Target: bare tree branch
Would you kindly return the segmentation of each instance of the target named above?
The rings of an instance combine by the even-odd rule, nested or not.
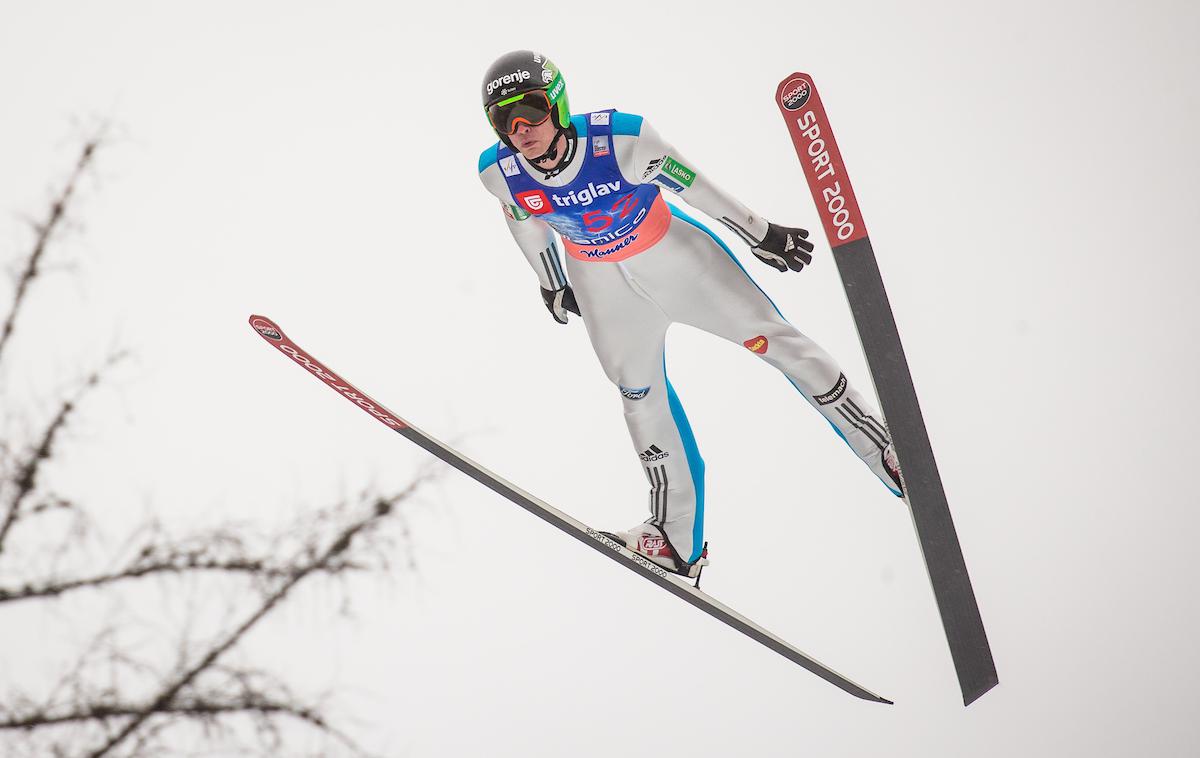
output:
[[[252,713],[263,714],[289,714],[323,729],[329,726],[320,715],[289,702],[277,702],[257,695],[240,702],[217,702],[201,700],[186,700],[182,702],[165,704],[156,713],[188,716],[207,717],[219,715]],[[14,730],[61,725],[71,723],[134,717],[140,715],[145,708],[145,704],[116,703],[112,704],[98,704],[81,710],[56,713],[34,712],[17,719],[0,720],[0,730]]]
[[[242,573],[261,578],[280,578],[292,575],[296,569],[285,565],[270,565],[264,558],[248,558],[224,560],[216,560],[193,554],[178,553],[163,560],[134,565],[119,571],[80,578],[25,585],[14,589],[0,588],[0,603],[31,599],[55,597],[74,590],[88,588],[99,588],[124,580],[140,578],[161,574],[180,574],[186,572],[205,572]],[[338,556],[319,569],[324,573],[333,574],[366,569],[366,565],[346,556]]]
[[[176,673],[164,677],[128,654],[129,644],[118,639],[117,628],[109,626],[91,644],[42,705],[23,697],[0,698],[0,731],[43,734],[38,754],[102,755],[110,758],[178,754],[178,735],[173,729],[186,727],[189,721],[205,728],[205,740],[236,735],[216,719],[248,718],[263,745],[263,756],[276,756],[284,740],[277,719],[303,722],[337,742],[350,755],[369,758],[369,754],[348,735],[331,726],[319,705],[295,698],[284,683],[263,672],[221,665],[219,660],[304,579],[318,574],[333,575],[339,572],[384,567],[395,549],[378,528],[387,519],[408,533],[408,526],[397,506],[437,472],[429,468],[403,491],[386,496],[364,492],[353,507],[343,504],[296,519],[303,532],[287,539],[294,544],[291,558],[258,560],[275,585],[240,626],[209,646],[198,659],[182,646]],[[160,539],[161,528],[150,523],[151,550],[141,548],[134,559],[159,550],[166,554],[210,540],[239,552],[245,548],[245,536],[223,530],[163,544]],[[164,682],[145,702],[128,695],[132,680],[124,672]],[[73,744],[45,742],[58,730],[90,725],[92,729],[75,729]],[[77,741],[89,733],[107,746],[90,753]],[[112,683],[103,684],[95,675],[97,664],[113,669]],[[258,539],[278,549],[281,537]],[[253,752],[241,745],[237,753],[248,756]],[[167,575],[181,576],[194,569],[183,569]]]
[[[256,694],[240,699],[225,699],[184,698],[178,703],[167,704],[153,715],[185,718],[211,724],[215,719],[234,716],[246,716],[254,719],[260,731],[274,724],[274,718],[282,716],[301,722],[336,739],[357,755],[365,756],[369,755],[355,740],[328,722],[315,708],[300,706],[289,700],[275,700]],[[137,717],[145,706],[141,704],[116,703],[109,705],[97,705],[85,709],[53,713],[35,712],[18,719],[0,720],[0,730],[23,730],[42,729],[94,722],[105,722]],[[157,734],[178,723],[164,720],[156,724],[157,730],[139,736],[141,741],[133,754],[140,752]]]
[[[164,686],[158,694],[132,717],[125,725],[93,752],[88,753],[89,758],[102,758],[133,735],[149,718],[173,703],[180,692],[243,638],[245,634],[281,603],[300,582],[321,569],[348,550],[356,537],[376,527],[379,521],[391,513],[397,504],[411,495],[425,480],[417,479],[398,494],[376,499],[370,511],[341,530],[329,546],[314,556],[305,555],[305,560],[280,587],[265,600],[257,610],[223,640],[212,646],[202,658]]]
[[[102,127],[97,134],[85,142],[74,169],[67,182],[51,206],[48,216],[44,222],[35,225],[36,239],[25,265],[18,277],[13,301],[9,312],[0,328],[0,358],[14,330],[16,321],[29,288],[40,272],[40,266],[50,240],[62,222],[81,178],[91,163],[96,151],[103,143],[107,127]]]
[[[56,679],[37,681],[28,691],[0,681],[0,751],[5,757],[122,758],[205,756],[228,743],[236,755],[299,755],[291,741],[302,731],[283,727],[301,723],[321,739],[323,747],[302,754],[369,756],[351,737],[330,723],[327,698],[299,697],[271,673],[224,662],[238,657],[250,632],[288,600],[295,601],[299,584],[316,576],[343,580],[355,572],[386,572],[395,556],[394,541],[410,542],[409,526],[399,505],[435,474],[428,468],[401,491],[386,495],[371,491],[297,518],[288,528],[270,532],[227,522],[214,529],[175,537],[150,515],[97,564],[88,537],[101,533],[84,503],[60,497],[45,482],[84,401],[124,354],[114,353],[73,390],[60,393],[47,419],[20,418],[21,440],[0,439],[0,560],[5,560],[0,604],[39,599],[57,601],[44,607],[66,615],[64,629],[89,641],[76,647],[78,659],[55,661]],[[32,223],[36,236],[31,250],[14,265],[15,294],[0,326],[0,360],[28,306],[34,285],[60,264],[52,250],[72,223],[80,189],[98,149],[107,146],[106,125],[86,141],[69,177],[41,222]],[[136,581],[156,577],[171,591],[159,605],[145,603]],[[191,618],[177,626],[174,654],[162,623],[171,624],[179,602]],[[39,639],[33,646],[10,646],[12,656],[55,653]],[[226,592],[188,579],[200,576],[228,576]],[[214,616],[207,605],[214,597],[225,604],[224,616]],[[409,568],[415,568],[411,551],[404,551]],[[100,590],[92,597],[78,591]]]
[[[7,506],[3,520],[0,524],[0,554],[4,549],[4,543],[12,528],[23,515],[22,508],[25,500],[35,491],[41,467],[52,456],[58,436],[66,426],[68,420],[86,393],[99,384],[102,374],[127,356],[125,352],[119,352],[110,356],[102,367],[90,374],[73,396],[64,401],[51,421],[44,430],[38,443],[32,448],[24,462],[19,464],[13,478],[15,490]]]

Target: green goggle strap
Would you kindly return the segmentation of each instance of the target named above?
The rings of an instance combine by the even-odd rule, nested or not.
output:
[[[564,100],[564,108],[558,109],[559,114],[563,114],[563,111],[570,111],[565,101],[565,86],[560,72],[555,75],[550,85],[544,90],[551,108],[551,115],[555,115],[555,106],[560,100]],[[524,92],[493,104],[484,108],[491,123],[490,109],[494,107],[502,107],[519,101],[532,92]],[[560,125],[565,128],[568,124],[560,120]]]

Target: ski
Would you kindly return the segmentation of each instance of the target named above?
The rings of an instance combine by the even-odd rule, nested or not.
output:
[[[821,100],[810,75],[797,72],[785,78],[777,88],[776,103],[786,123],[833,253],[901,468],[906,495],[966,706],[999,683],[994,662],[923,419],[895,321],[862,216]]]
[[[892,702],[868,690],[822,664],[764,628],[662,568],[507,481],[399,417],[343,379],[290,340],[276,323],[264,316],[252,315],[249,320],[251,327],[271,345],[374,418],[428,452],[515,504],[658,586],[783,656],[844,691],[864,700],[888,704]]]

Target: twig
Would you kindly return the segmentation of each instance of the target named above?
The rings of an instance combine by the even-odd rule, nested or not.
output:
[[[262,559],[252,558],[225,560],[204,559],[193,556],[179,556],[178,560],[168,560],[135,566],[116,572],[87,577],[33,585],[28,584],[16,589],[0,588],[0,603],[40,598],[54,597],[70,591],[85,588],[98,588],[124,580],[140,578],[156,574],[209,571],[213,572],[244,573],[258,577],[279,578],[291,575],[295,569],[279,566],[268,566]],[[350,560],[330,562],[324,569],[327,573],[336,574],[344,571],[363,570],[365,566]]]
[[[103,143],[103,128],[100,134],[85,142],[80,156],[70,177],[60,194],[51,205],[50,214],[45,222],[35,226],[37,233],[35,243],[24,269],[18,277],[13,303],[0,331],[0,357],[14,331],[16,320],[31,284],[38,275],[40,265],[50,239],[65,217],[68,205],[74,195],[80,179],[92,160],[98,147]]]
[[[123,351],[109,357],[103,366],[88,377],[73,397],[65,400],[43,433],[40,440],[25,462],[19,465],[13,479],[16,489],[9,503],[3,520],[0,524],[0,553],[3,552],[5,541],[12,527],[20,519],[23,502],[35,489],[42,464],[51,457],[57,438],[86,392],[98,384],[102,374],[126,356]]]
[[[220,642],[212,647],[199,661],[165,686],[155,698],[134,714],[126,724],[97,749],[88,754],[89,758],[102,758],[131,736],[153,715],[160,712],[173,703],[182,690],[195,680],[197,676],[210,667],[225,653],[241,640],[244,635],[283,601],[296,585],[348,549],[356,536],[372,527],[381,519],[391,513],[396,504],[409,496],[424,481],[418,478],[396,496],[378,498],[369,514],[344,528],[330,546],[295,571],[281,587],[265,599],[260,608]]]

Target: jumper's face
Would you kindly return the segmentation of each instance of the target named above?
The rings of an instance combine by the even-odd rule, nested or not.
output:
[[[535,127],[523,122],[519,124],[510,138],[514,145],[526,159],[532,159],[542,155],[549,149],[557,133],[553,115]]]

